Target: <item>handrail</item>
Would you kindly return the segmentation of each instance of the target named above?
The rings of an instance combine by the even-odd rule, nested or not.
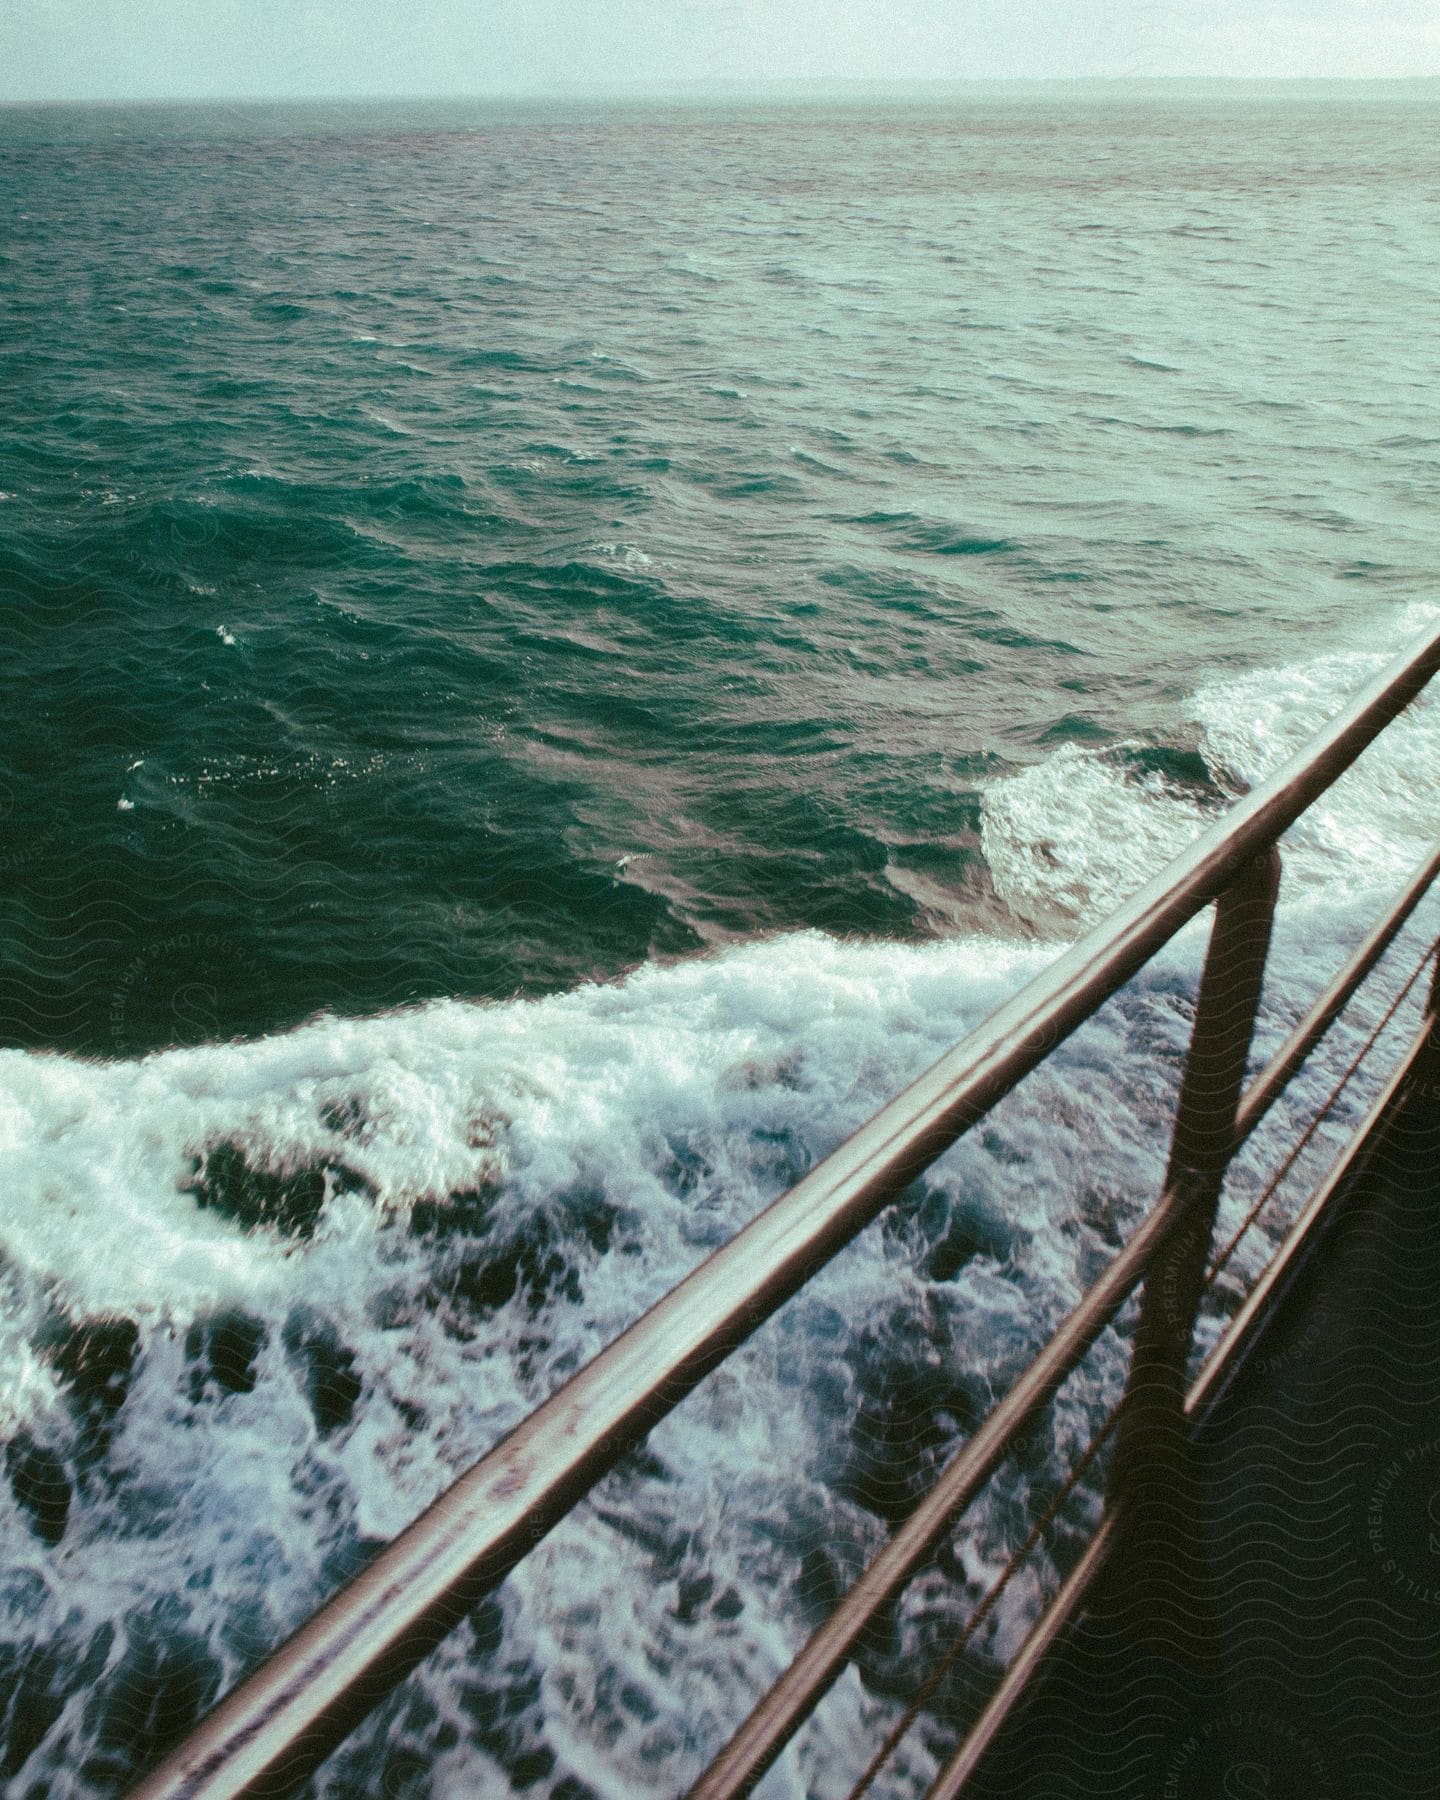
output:
[[[1298,755],[1226,813],[1163,871],[869,1120],[854,1135],[690,1274],[466,1473],[240,1685],[133,1791],[133,1800],[220,1800],[302,1780],[657,1421],[1124,983],[1327,789],[1440,669],[1439,627],[1376,676]],[[1124,1298],[1115,1288],[1169,1240],[1184,1208],[1172,1195],[1110,1267],[1016,1387],[1037,1394],[1083,1340],[1092,1341]],[[983,1462],[997,1467],[1005,1445],[986,1426]]]
[[[945,1467],[919,1504],[811,1638],[689,1794],[691,1800],[714,1800],[750,1789],[842,1668],[874,1615],[902,1589],[1003,1461],[1007,1446],[1027,1433],[1030,1425],[1174,1238],[1180,1222],[1189,1223],[1201,1187],[1192,1170],[1175,1170],[1150,1215],[972,1437]],[[1235,1123],[1223,1153],[1226,1164],[1260,1123],[1288,1080],[1393,939],[1440,872],[1439,843],[1416,874],[1256,1078],[1235,1109]]]

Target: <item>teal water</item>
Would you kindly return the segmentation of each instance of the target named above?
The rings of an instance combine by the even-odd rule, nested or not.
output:
[[[1435,613],[1440,430],[1433,396],[1434,102],[1330,99],[696,107],[488,105],[6,111],[0,126],[0,1177],[6,1460],[0,1649],[13,1683],[0,1769],[13,1794],[118,1792],[166,1739],[540,1396],[1292,746]],[[923,1200],[746,1351],[744,1426],[732,1387],[677,1416],[607,1505],[585,1510],[321,1781],[324,1793],[673,1793],[717,1747],[775,1657],[902,1506],[901,1446],[935,1461],[1148,1197],[1191,966],[1180,952],[992,1138],[945,1163]],[[1436,719],[1426,710],[1294,850],[1272,1026],[1436,825]],[[838,1696],[765,1792],[843,1792],[898,1681],[877,1666]],[[955,1602],[928,1589],[910,1623],[923,1637]],[[944,1733],[892,1777],[914,1792]],[[973,1561],[992,1554],[1000,1516],[974,1523]],[[740,1444],[743,1529],[724,1463]]]
[[[1063,742],[1194,748],[1185,706],[1199,678],[1287,655],[1297,633],[1342,642],[1423,591],[1434,566],[1435,430],[1423,321],[1434,291],[1433,107],[1264,105],[856,111],[123,111],[10,113],[3,129],[5,446],[0,456],[0,572],[9,600],[4,765],[10,873],[0,997],[11,1041],[105,1055],[292,1025],[324,1007],[364,1012],[436,995],[536,993],[762,931],[802,926],[918,939],[990,912],[993,884],[976,840],[984,785]]]

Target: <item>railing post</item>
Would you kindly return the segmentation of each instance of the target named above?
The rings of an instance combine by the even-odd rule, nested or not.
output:
[[[1218,1674],[1209,1578],[1196,1479],[1183,1407],[1193,1332],[1203,1291],[1219,1196],[1234,1144],[1235,1123],[1261,989],[1280,874],[1280,858],[1274,847],[1254,859],[1219,898],[1197,999],[1190,1049],[1180,1090],[1166,1185],[1181,1194],[1181,1220],[1159,1247],[1147,1273],[1117,1440],[1109,1498],[1124,1509],[1112,1580],[1100,1610],[1202,1674]]]

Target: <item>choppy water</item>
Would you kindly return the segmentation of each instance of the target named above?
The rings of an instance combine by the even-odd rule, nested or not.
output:
[[[0,1496],[0,1772],[11,1794],[107,1795],[544,1394],[1281,757],[1436,612],[1439,439],[1427,338],[1439,257],[1431,104],[1310,102],[692,109],[491,107],[0,113],[0,644],[0,1027],[0,1422],[9,1444]],[[909,1457],[932,1467],[975,1423],[1153,1194],[1199,940],[1191,933],[685,1406],[322,1773],[323,1794],[671,1794],[683,1787],[915,1492]],[[1424,702],[1293,843],[1264,1032],[1274,1036],[1437,828],[1440,708]],[[766,1785],[767,1795],[844,1793],[919,1669],[1088,1430],[1121,1354],[1110,1341],[1056,1408],[1056,1432],[980,1511]],[[1042,1564],[973,1652],[961,1685],[1014,1638],[1052,1570]],[[927,1725],[878,1790],[914,1793],[946,1739]],[[1291,1109],[1324,1091],[1362,1024],[1340,1032]],[[1237,1216],[1266,1159],[1257,1145],[1227,1205]]]

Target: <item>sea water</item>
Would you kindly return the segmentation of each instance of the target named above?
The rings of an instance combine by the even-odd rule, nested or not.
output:
[[[1440,609],[1437,424],[1428,350],[1439,242],[1430,100],[1244,96],[697,105],[489,104],[13,110],[0,115],[0,1029],[0,1693],[0,1771],[10,1795],[112,1795],[525,1412],[1288,754]],[[319,1773],[321,1795],[667,1795],[681,1791],[1153,1202],[1203,938],[1193,927],[660,1427]],[[1124,1369],[1123,1331],[1110,1334],[768,1779],[766,1795],[843,1795],[1104,1413]],[[1423,700],[1292,835],[1259,1041],[1274,1043],[1438,830],[1440,705]],[[1223,1205],[1232,1225],[1414,963],[1410,934],[1239,1166]],[[1062,1538],[1020,1578],[951,1674],[954,1711],[1012,1649],[1068,1554]],[[1225,1279],[1231,1307],[1334,1139],[1327,1127]],[[918,1793],[954,1735],[940,1714],[912,1732],[875,1791]],[[1365,1083],[1341,1096],[1333,1128],[1357,1118]],[[1082,1490],[1068,1555],[1099,1504]]]

